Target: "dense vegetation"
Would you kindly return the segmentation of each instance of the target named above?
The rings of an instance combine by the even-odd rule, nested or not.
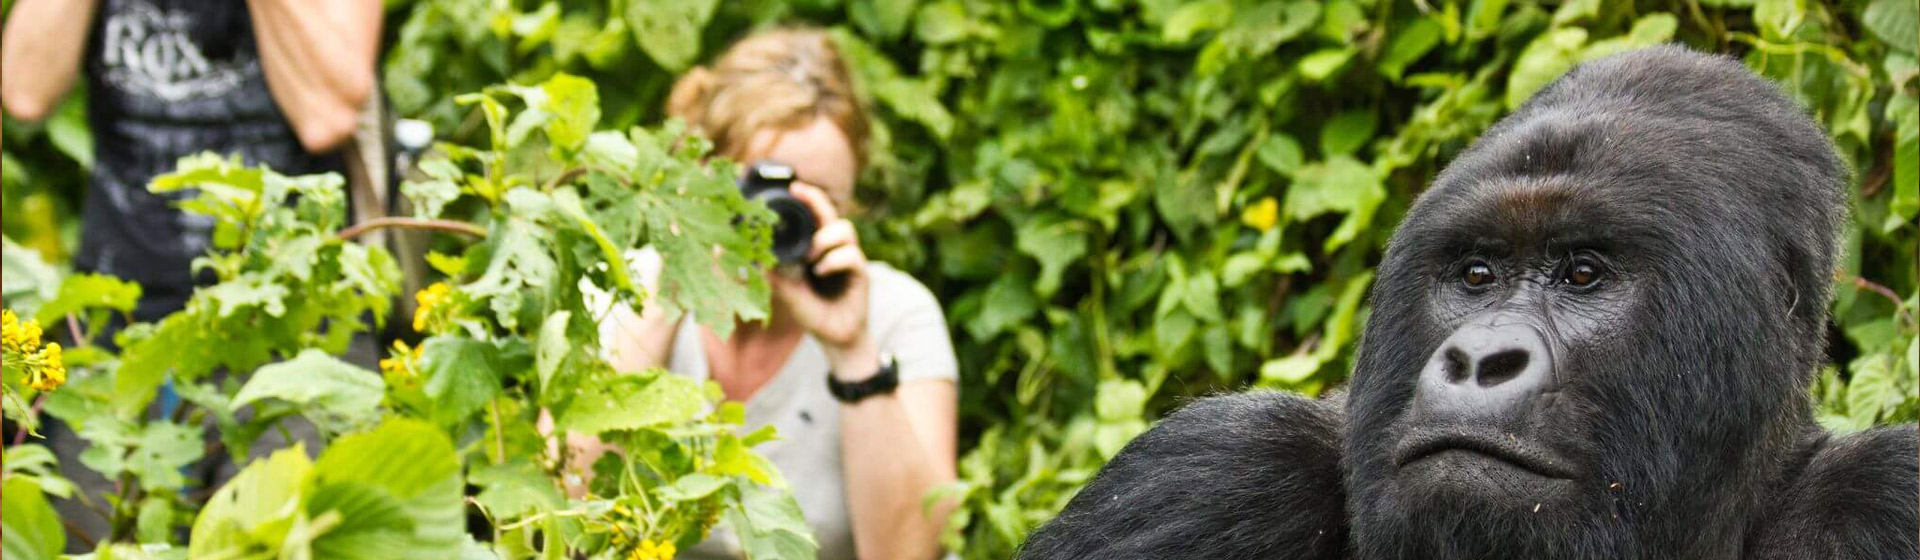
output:
[[[801,22],[833,27],[876,113],[872,165],[860,184],[867,252],[914,274],[942,296],[962,363],[963,482],[948,490],[964,500],[947,542],[967,559],[1006,558],[1025,532],[1051,516],[1105,459],[1159,415],[1193,396],[1254,386],[1317,394],[1341,383],[1367,306],[1371,269],[1394,223],[1432,175],[1489,124],[1576,62],[1637,46],[1672,41],[1734,55],[1779,83],[1823,122],[1855,169],[1855,205],[1834,306],[1833,365],[1815,385],[1822,423],[1842,431],[1919,416],[1920,343],[1916,343],[1916,224],[1920,162],[1920,12],[1912,0],[1620,2],[1435,1],[913,0],[672,1],[390,0],[384,86],[394,110],[435,123],[444,140],[488,151],[523,143],[495,136],[516,129],[466,93],[509,82],[494,98],[541,103],[525,94],[560,72],[581,76],[598,87],[598,129],[656,126],[671,78],[756,26]],[[434,177],[458,186],[451,217],[488,225],[481,252],[440,260],[459,310],[483,329],[427,321],[427,353],[457,352],[523,377],[551,335],[579,346],[588,312],[554,304],[569,294],[549,293],[541,301],[503,301],[501,285],[540,277],[489,278],[487,263],[516,235],[554,235],[550,257],[566,265],[545,278],[575,278],[602,249],[555,193],[523,206],[477,155]],[[44,126],[8,122],[5,131],[5,234],[55,260],[72,248],[72,214],[89,157],[83,112],[72,102]],[[482,407],[551,406],[559,402],[543,383],[505,384],[446,412],[387,394],[387,413],[437,423],[467,420],[492,439]],[[470,482],[482,485],[540,474],[494,457],[491,440],[452,430]],[[274,358],[326,360],[292,338],[213,357],[243,371]],[[6,304],[56,297],[58,280],[33,286],[27,258],[8,245]],[[391,286],[355,287],[337,270],[283,283],[298,293],[328,288],[373,308]],[[616,248],[652,239],[658,216],[635,215],[630,224],[588,204]],[[581,155],[560,147],[542,164],[507,158],[508,173],[539,180]],[[751,312],[752,293],[692,294],[689,307]],[[523,500],[508,509],[526,516],[567,509]],[[609,187],[590,173],[576,187],[586,201]],[[527,427],[512,427],[503,446],[533,446]],[[10,447],[7,472],[32,473],[20,453]],[[8,547],[15,529],[13,481],[8,483]],[[415,186],[411,194],[432,201],[445,187]],[[755,483],[738,481],[729,487],[750,502]]]

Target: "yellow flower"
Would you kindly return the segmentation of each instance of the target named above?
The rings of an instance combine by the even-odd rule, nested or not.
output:
[[[414,314],[413,325],[415,331],[424,331],[435,309],[451,300],[451,287],[444,282],[432,284],[416,293],[417,306]]]
[[[29,319],[22,322],[12,311],[0,311],[0,342],[3,342],[5,351],[17,354],[30,354],[34,352],[40,343],[40,339],[42,332],[36,320]]]
[[[1278,224],[1279,210],[1277,201],[1272,197],[1265,197],[1244,208],[1241,218],[1241,222],[1250,227],[1263,231],[1270,230]]]
[[[390,357],[379,361],[379,366],[384,373],[406,379],[414,378],[417,374],[414,365],[420,358],[422,354],[422,347],[411,347],[403,341],[395,341],[390,352]]]
[[[28,367],[29,386],[40,391],[51,391],[63,385],[66,380],[66,373],[63,362],[62,347],[56,342],[49,342],[39,354],[37,367]]]
[[[657,542],[651,539],[646,539],[628,555],[628,560],[671,560],[677,553],[675,545],[671,542]]]

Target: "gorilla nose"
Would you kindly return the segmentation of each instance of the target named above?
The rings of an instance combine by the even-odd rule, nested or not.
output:
[[[1421,375],[1417,405],[1431,415],[1445,418],[1462,419],[1501,416],[1523,406],[1550,383],[1551,360],[1544,337],[1534,328],[1522,322],[1471,324],[1457,331],[1445,341],[1430,359]]]

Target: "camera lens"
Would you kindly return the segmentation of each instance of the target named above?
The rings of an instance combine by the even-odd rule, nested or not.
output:
[[[772,249],[779,263],[784,264],[798,263],[805,261],[810,250],[811,238],[817,227],[811,210],[785,190],[767,191],[768,195],[763,197],[769,209],[775,214],[776,218],[773,229]]]

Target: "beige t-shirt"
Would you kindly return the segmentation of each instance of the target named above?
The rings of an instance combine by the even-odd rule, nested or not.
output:
[[[770,424],[776,426],[780,438],[757,447],[785,476],[818,543],[820,560],[854,560],[855,554],[841,454],[840,404],[827,391],[828,362],[817,339],[806,335],[780,370],[746,402],[746,432]],[[910,276],[882,263],[870,263],[867,270],[869,278],[868,328],[881,352],[895,356],[901,384],[932,380],[958,381],[957,362],[940,305],[930,291]],[[667,362],[670,372],[704,380],[709,378],[708,362],[697,325],[690,318],[682,320],[676,330]],[[745,557],[733,535],[722,528],[716,529],[708,539],[678,557],[693,560]]]

